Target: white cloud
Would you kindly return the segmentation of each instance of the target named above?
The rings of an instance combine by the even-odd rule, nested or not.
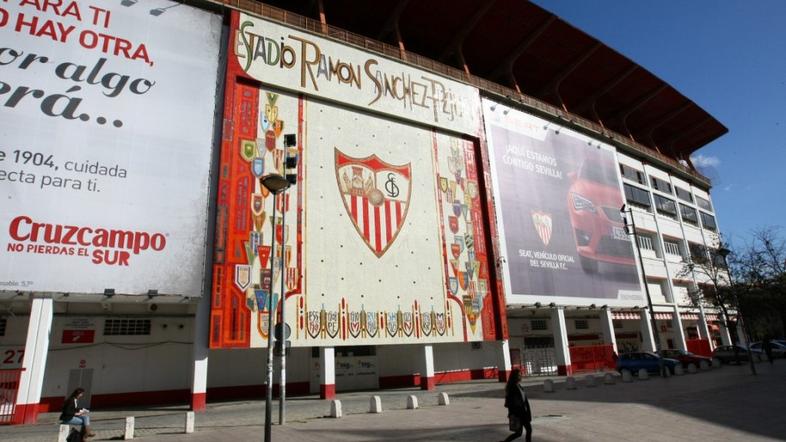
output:
[[[718,157],[712,156],[705,156],[702,154],[699,154],[691,156],[691,160],[694,165],[699,168],[714,167],[718,167],[721,161]]]

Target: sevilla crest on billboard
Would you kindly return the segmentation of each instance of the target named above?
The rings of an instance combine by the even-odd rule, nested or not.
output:
[[[411,163],[397,166],[384,162],[375,155],[362,158],[353,158],[335,148],[335,169],[338,186],[345,208],[359,235],[370,249],[377,257],[381,257],[394,242],[405,221],[409,206],[411,191]]]

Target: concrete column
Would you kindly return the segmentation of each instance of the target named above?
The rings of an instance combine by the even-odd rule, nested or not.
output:
[[[193,329],[192,366],[191,403],[191,409],[197,412],[206,411],[206,394],[208,363],[209,345],[208,341],[209,335],[209,326],[210,296],[203,296],[198,303],[196,315],[194,316]]]
[[[747,348],[748,343],[746,337],[743,324],[739,319],[736,323],[737,342],[739,345],[746,346]]]
[[[674,340],[676,347],[680,350],[687,351],[687,347],[686,343],[684,330],[678,306],[674,305],[673,310],[672,322],[673,322],[672,328],[674,332]]]
[[[732,345],[732,339],[730,333],[730,331],[727,326],[724,320],[721,318],[719,321],[719,326],[722,345]]]
[[[506,339],[499,342],[498,367],[498,378],[500,382],[507,382],[511,372],[512,366],[510,357],[510,353],[509,340]]]
[[[319,351],[320,357],[321,380],[320,389],[320,398],[330,400],[334,399],[336,395],[335,382],[335,351],[333,347],[321,347]]]
[[[652,324],[650,314],[651,312],[645,308],[641,308],[640,311],[640,317],[641,315],[640,323],[642,339],[642,351],[654,352],[656,349],[654,334],[652,328]]]
[[[14,416],[14,424],[31,424],[36,423],[41,396],[53,317],[53,302],[51,298],[32,298],[31,307],[22,366],[23,370],[20,378],[16,401],[16,406]]]
[[[423,353],[422,368],[420,372],[420,379],[421,389],[430,391],[435,389],[435,373],[434,368],[433,345],[423,345]]]
[[[600,314],[601,332],[602,330],[603,342],[606,344],[611,344],[615,353],[618,353],[618,349],[617,344],[614,328],[611,309],[606,308],[601,310]]]
[[[571,364],[567,331],[563,307],[558,307],[551,310],[551,319],[553,332],[555,352],[557,363],[558,375],[572,375],[573,372]]]
[[[703,306],[702,307],[700,303],[699,308],[699,319],[697,325],[698,330],[700,338],[708,340],[710,344],[710,348],[712,351],[715,347],[714,343],[711,337],[706,316]]]

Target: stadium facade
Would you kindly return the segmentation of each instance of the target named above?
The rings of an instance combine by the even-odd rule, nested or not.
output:
[[[698,301],[705,279],[685,270],[685,261],[709,256],[719,245],[718,226],[709,193],[710,182],[692,167],[690,153],[727,132],[719,122],[656,76],[532,3],[499,0],[477,9],[474,2],[281,2],[288,10],[252,1],[176,2],[165,0],[113,0],[99,5],[82,0],[67,2],[20,1],[0,5],[0,91],[3,143],[0,147],[0,390],[0,422],[35,423],[38,413],[56,410],[74,387],[86,387],[91,408],[181,402],[203,411],[207,400],[263,396],[269,334],[284,309],[288,394],[333,397],[342,391],[417,386],[486,378],[505,380],[514,366],[533,376],[613,367],[613,353],[669,347],[705,352],[732,339],[719,313]],[[291,186],[279,193],[262,183],[275,173],[289,178]]]

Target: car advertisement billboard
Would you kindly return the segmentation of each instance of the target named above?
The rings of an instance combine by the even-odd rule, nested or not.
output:
[[[550,122],[484,99],[483,104],[500,236],[508,304],[534,303],[572,305],[592,304],[609,305],[642,305],[642,290],[631,239],[625,229],[620,211],[624,203],[614,148]]]
[[[78,0],[74,1],[10,1],[0,3],[0,234],[0,291],[102,293],[111,288],[117,294],[170,294],[200,296],[204,274],[209,186],[222,17],[169,0],[111,1]]]

